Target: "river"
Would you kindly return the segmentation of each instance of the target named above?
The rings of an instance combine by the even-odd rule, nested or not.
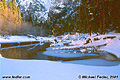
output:
[[[26,60],[43,60],[58,61],[63,63],[78,64],[88,65],[95,66],[118,66],[120,63],[120,61],[118,60],[110,61],[106,60],[100,56],[96,54],[89,54],[91,55],[87,54],[78,53],[74,53],[71,51],[72,52],[61,50],[63,51],[59,50],[50,50],[48,49],[52,47],[47,48],[47,50],[41,51],[37,51],[39,47],[38,47],[34,50],[28,50],[28,48],[24,47],[16,47],[18,48],[14,48],[4,49],[0,51],[0,52],[2,56],[2,57],[7,58],[13,59]]]

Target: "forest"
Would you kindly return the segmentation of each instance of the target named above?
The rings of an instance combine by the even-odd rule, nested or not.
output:
[[[59,31],[64,33],[65,32],[71,32],[88,33],[97,33],[97,32],[101,34],[105,34],[107,32],[113,31],[120,32],[120,23],[119,25],[120,19],[120,14],[119,5],[120,1],[116,0],[81,0],[81,2],[80,6],[77,6],[74,11],[76,13],[71,13],[71,15],[70,15],[65,19],[61,20],[61,18],[55,18],[55,20],[52,20],[53,22],[52,21],[54,28],[57,28],[54,25],[58,24],[63,26],[61,28],[54,29],[57,31],[55,32],[59,32]],[[79,0],[75,0],[77,1]]]
[[[23,18],[22,18],[19,6],[18,7],[15,0],[10,1],[12,0],[8,0],[8,2],[5,1],[7,0],[0,0],[0,34],[3,35],[25,35],[29,33],[29,34],[33,34],[37,31],[34,30],[37,30],[35,26],[34,28],[32,25],[32,23],[25,21],[27,22],[23,21]]]
[[[23,20],[23,14],[22,14],[20,9],[17,5],[15,0],[7,0],[9,1],[4,0],[0,0],[0,34],[19,35],[31,34],[38,35],[42,34],[42,36],[55,35],[55,36],[63,34],[67,32],[71,33],[72,32],[85,33],[89,33],[90,35],[93,33],[105,34],[105,33],[113,31],[118,32],[120,32],[120,23],[119,25],[120,19],[120,14],[119,5],[120,1],[118,0],[84,0],[78,1],[80,0],[71,1],[73,0],[67,0],[72,4],[70,5],[80,2],[80,5],[73,8],[73,12],[65,18],[62,18],[62,14],[63,16],[64,12],[58,14],[54,14],[54,12],[51,16],[50,11],[48,17],[49,17],[48,20],[39,22],[40,23],[33,23],[34,19],[33,21],[31,17],[29,20]],[[36,19],[35,21],[37,21]],[[41,30],[42,29],[44,30]]]

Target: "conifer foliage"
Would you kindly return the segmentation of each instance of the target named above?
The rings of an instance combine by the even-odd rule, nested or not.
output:
[[[120,13],[119,6],[120,0],[74,0],[77,2],[75,3],[80,2],[81,2],[79,6],[76,6],[73,10],[75,11],[66,17],[68,18],[61,19],[60,17],[58,18],[56,17],[57,15],[53,15],[51,19],[53,26],[54,32],[56,32],[56,34],[63,34],[65,32],[72,32],[89,33],[91,36],[91,33],[96,33],[105,34],[107,32],[113,31],[120,32],[120,23],[119,25],[120,19]],[[61,25],[60,29],[58,26],[57,28],[55,27],[59,25],[60,27]],[[58,14],[59,17],[61,15],[59,14]]]
[[[20,27],[21,21],[22,19],[19,7],[17,7],[16,2],[15,0],[10,1],[12,0],[8,0],[8,3],[6,3],[6,0],[0,0],[0,20],[1,18],[0,23],[1,23],[0,26],[0,30],[3,32],[16,33],[17,27]]]
[[[26,27],[23,25],[23,21],[27,21],[31,23],[33,27],[34,26],[39,28],[41,28],[36,30],[44,29],[47,30],[48,34],[52,34],[57,35],[63,34],[66,32],[74,32],[85,33],[89,33],[91,36],[91,33],[97,33],[104,34],[107,32],[113,31],[113,30],[117,32],[117,31],[120,32],[120,23],[119,25],[120,19],[120,13],[119,6],[120,0],[65,0],[69,2],[67,4],[67,2],[63,4],[62,3],[63,7],[61,7],[57,5],[50,8],[47,20],[44,21],[44,18],[38,18],[42,13],[43,12],[41,11],[45,12],[45,7],[42,5],[40,10],[40,6],[31,5],[33,4],[31,3],[30,2],[29,6],[28,10],[22,9],[21,7],[21,13],[20,11],[20,7],[19,9],[20,3],[18,7],[16,4],[16,0],[7,0],[7,3],[6,0],[0,0],[0,31],[6,31],[12,33],[17,33],[17,32],[21,27],[21,31],[27,32],[25,30],[30,28],[28,26]],[[37,13],[36,15],[35,11],[37,10],[40,12],[41,12],[40,14]],[[31,28],[32,31],[29,32],[36,32],[35,30]],[[35,0],[35,4],[36,3],[38,2]],[[39,30],[37,34],[40,33]],[[59,11],[58,13],[56,12],[58,10]],[[23,30],[23,28],[26,28],[26,29]],[[22,17],[24,18],[23,19],[22,21]],[[32,14],[34,13],[35,15]],[[54,11],[55,9],[56,11]],[[22,16],[21,18],[21,14]],[[49,33],[48,31],[49,29]]]

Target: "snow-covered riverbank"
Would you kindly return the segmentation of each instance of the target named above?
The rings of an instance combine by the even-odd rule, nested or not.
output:
[[[120,44],[119,46],[120,42],[120,33],[111,33],[103,35],[99,35],[93,34],[90,36],[87,34],[80,33],[76,33],[71,35],[69,34],[64,35],[53,37],[55,36],[47,37],[35,37],[31,35],[25,36],[10,36],[6,38],[2,37],[0,37],[0,43],[21,42],[37,41],[44,42],[50,42],[52,43],[50,48],[46,49],[49,51],[50,50],[67,50],[74,51],[71,53],[75,53],[79,52],[84,54],[87,53],[92,54],[90,53],[102,52],[101,54],[105,54],[103,52],[104,52],[115,55],[113,58],[116,56],[118,58],[120,58]],[[45,55],[49,55],[51,54],[47,54]],[[110,59],[112,60],[114,60],[114,59]],[[52,55],[54,55],[53,53]],[[108,57],[110,58],[112,57]],[[109,60],[111,60],[109,59],[107,59]]]
[[[104,59],[98,58],[84,59],[79,60],[71,59],[70,61],[64,60],[55,61],[43,60],[27,60],[13,59],[3,58],[1,54],[0,55],[0,80],[6,80],[1,77],[6,76],[29,76],[31,77],[27,80],[80,80],[80,76],[88,76],[92,75],[97,77],[91,80],[102,80],[100,79],[109,80],[110,78],[110,76],[119,76],[110,80],[119,80],[120,78],[120,62],[119,60],[109,61]],[[120,56],[119,52],[120,48],[120,45],[119,47],[120,41],[120,35],[119,33],[115,33],[103,35],[96,36],[96,35],[89,36],[88,34],[79,34],[77,33],[73,35],[66,34],[68,35],[53,37],[40,37],[32,38],[25,36],[12,36],[7,39],[5,39],[2,37],[0,38],[0,42],[11,42],[34,41],[38,40],[44,42],[44,41],[51,42],[51,47],[50,47],[45,50],[48,50],[42,53],[45,55],[46,55],[64,58],[64,59],[68,58],[72,58],[75,57],[76,59],[85,55],[90,56],[97,56],[108,52],[115,55],[118,59]],[[98,51],[101,51],[101,53],[97,54],[93,54],[89,51],[94,51],[94,49]],[[109,78],[100,78],[96,76],[106,76]],[[108,56],[109,60],[114,57]],[[24,80],[22,78],[18,80]],[[89,52],[88,54],[85,52]],[[83,80],[87,80],[89,79],[85,79]],[[78,53],[80,52],[81,54]]]
[[[45,41],[50,41],[48,40],[53,41],[53,39],[51,38],[45,37],[41,37],[37,36],[39,37],[35,37],[32,35],[28,36],[10,36],[4,37],[0,36],[0,43],[6,43],[19,42],[23,42],[36,41],[42,41],[40,42]]]
[[[111,54],[113,54],[117,57],[120,58],[120,52],[119,54],[120,50],[120,44],[119,46],[120,42],[120,33],[111,33],[103,35],[95,35],[95,34],[90,36],[87,34],[82,34],[76,33],[78,34],[70,35],[70,34],[63,36],[56,37],[56,40],[59,41],[55,44],[50,45],[53,47],[53,48],[55,50],[79,50],[79,52],[84,53],[92,53],[96,51],[99,52],[107,52]],[[57,46],[61,46],[61,47],[54,48]],[[67,46],[62,46],[64,45],[65,45]]]
[[[112,66],[104,66],[108,64],[108,65],[112,64],[114,65],[117,63],[111,62],[110,62],[98,59],[82,60],[78,62],[81,64],[70,64],[73,62],[67,62],[63,63],[59,62],[44,60],[18,60],[12,59],[0,58],[0,76],[1,79],[0,80],[7,80],[2,78],[4,76],[18,76],[16,75],[23,76],[30,76],[30,78],[26,80],[81,80],[77,77],[80,75],[81,76],[85,75],[88,76],[92,75],[95,76],[99,75],[100,76],[108,76],[108,79],[106,78],[95,78],[91,80],[100,80],[104,79],[105,80],[110,80],[110,78],[111,75],[118,76],[118,78],[111,79],[112,80],[119,80],[120,78],[120,65]],[[23,80],[25,79],[20,78],[19,80]],[[95,66],[96,63],[99,66]],[[18,80],[19,79],[15,79],[14,77],[14,80]],[[85,79],[83,80],[89,80],[87,79],[83,78]],[[8,79],[8,80],[12,80],[13,79]]]

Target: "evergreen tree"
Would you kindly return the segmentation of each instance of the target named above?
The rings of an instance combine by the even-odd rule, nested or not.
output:
[[[6,4],[6,0],[2,0],[1,2],[0,0],[0,15],[2,19],[2,21],[0,21],[1,25],[4,25],[0,27],[3,27],[1,28],[3,31],[7,31],[5,30],[10,31],[11,31],[11,28],[10,27],[14,28],[12,27],[14,27],[15,32],[17,27],[20,23],[21,25],[21,19],[22,19],[19,7],[17,9],[16,1],[15,0],[9,1],[11,0],[8,0],[8,5]],[[13,24],[15,25],[12,25]],[[11,25],[13,26],[10,26]]]
[[[3,1],[0,1],[0,14],[1,12],[0,16],[1,14],[3,18],[4,7],[4,5]]]
[[[7,16],[5,14],[5,10],[7,7],[6,0],[2,0],[1,2],[0,0],[0,10],[2,17],[3,17]]]
[[[4,9],[8,8],[7,7],[6,0],[3,0],[4,5]]]
[[[19,6],[17,10],[18,10],[18,21],[16,22],[21,23],[21,18],[22,20],[21,14]]]
[[[16,1],[14,0],[12,0],[12,10],[13,14],[17,14],[18,13],[17,8]]]

